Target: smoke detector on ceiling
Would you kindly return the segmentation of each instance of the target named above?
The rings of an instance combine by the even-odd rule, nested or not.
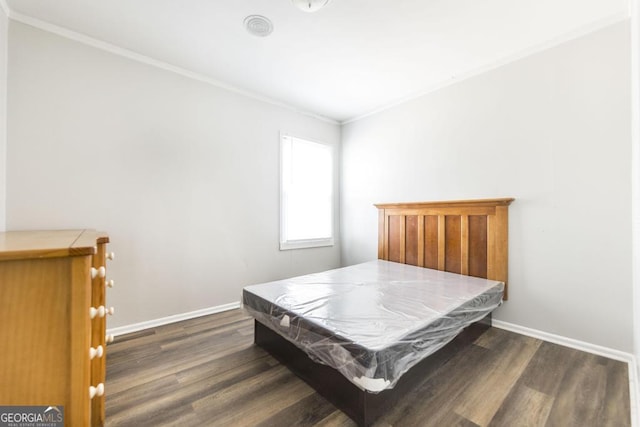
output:
[[[319,10],[328,4],[330,0],[291,0],[294,5],[300,9],[306,12],[314,12]]]
[[[271,21],[267,18],[263,16],[259,15],[249,15],[244,20],[244,25],[247,31],[251,34],[255,36],[261,37],[265,37],[271,34],[273,30],[273,25]]]

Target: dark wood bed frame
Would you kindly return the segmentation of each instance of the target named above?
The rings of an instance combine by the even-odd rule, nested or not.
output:
[[[504,299],[507,300],[508,207],[514,198],[416,203],[376,204],[379,211],[379,235],[378,258],[386,260],[501,281],[505,283]],[[458,352],[470,345],[491,326],[491,313],[482,320],[471,325],[445,346],[414,366],[400,378],[394,388],[372,393],[361,390],[335,369],[312,361],[305,352],[256,320],[255,325],[255,343],[266,350],[324,397],[350,417],[360,426],[369,426],[419,383],[423,381]]]

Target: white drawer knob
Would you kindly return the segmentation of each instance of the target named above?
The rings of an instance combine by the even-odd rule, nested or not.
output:
[[[107,252],[105,256],[106,258],[106,259],[110,260],[114,260],[115,256],[115,253],[113,252],[108,252],[108,254]]]
[[[90,347],[89,352],[90,360],[92,360],[96,357],[102,357],[104,353],[103,347],[101,345],[96,348]]]
[[[99,306],[98,308],[92,307],[91,306],[89,311],[90,317],[90,319],[94,319],[96,316],[101,318],[105,316],[106,311],[104,306]],[[114,314],[112,309],[110,314]]]
[[[106,280],[105,284],[107,287],[112,288],[114,287],[114,283],[115,283],[113,279],[111,279],[107,281]]]
[[[106,314],[113,315],[115,310],[114,307],[108,307],[110,308],[106,308],[105,311]]]
[[[104,394],[104,385],[103,383],[99,383],[96,387],[90,386],[89,389],[89,395],[91,399],[95,397],[96,396],[103,396]]]
[[[91,270],[91,278],[94,279],[97,277],[104,278],[106,275],[106,270],[104,266],[102,266],[97,269],[92,267]]]
[[[112,334],[107,334],[105,337],[105,342],[108,343],[112,343],[114,340],[114,335]]]

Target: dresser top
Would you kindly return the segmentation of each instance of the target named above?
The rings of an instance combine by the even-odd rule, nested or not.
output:
[[[108,243],[109,239],[106,233],[93,230],[48,230],[46,231],[12,231],[0,233],[0,261],[20,259],[39,258],[45,258],[92,255],[96,253],[96,243]]]

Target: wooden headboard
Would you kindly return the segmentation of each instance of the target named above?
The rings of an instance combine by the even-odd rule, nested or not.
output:
[[[505,282],[504,299],[508,298],[507,278],[508,274],[508,207],[514,198],[406,203],[375,204],[379,211],[378,258],[386,260],[500,281]]]

